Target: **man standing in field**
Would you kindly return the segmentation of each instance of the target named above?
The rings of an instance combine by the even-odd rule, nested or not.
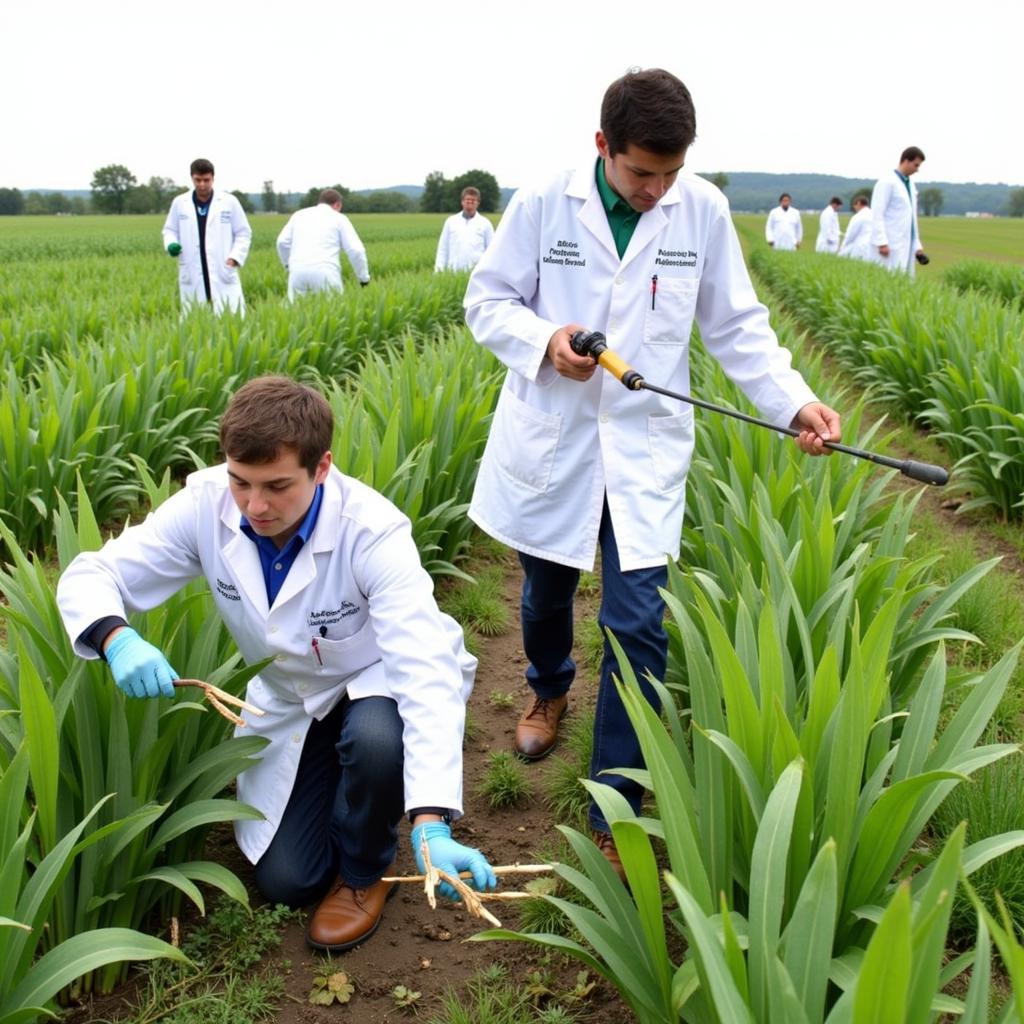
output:
[[[196,302],[210,303],[218,314],[226,309],[244,313],[245,303],[238,270],[245,262],[251,243],[252,232],[244,211],[234,194],[214,190],[214,165],[207,159],[196,159],[189,167],[194,190],[178,196],[173,200],[162,231],[163,244],[167,252],[178,260],[180,293],[184,312]]]
[[[592,569],[598,545],[602,554],[601,628],[612,630],[639,678],[663,678],[668,654],[661,589],[667,583],[667,562],[679,557],[687,471],[694,449],[694,410],[650,391],[631,392],[570,345],[577,330],[600,330],[624,359],[664,388],[689,391],[689,340],[695,319],[707,349],[771,422],[798,427],[801,450],[822,455],[824,440],[840,438],[839,416],[815,397],[781,348],[749,280],[724,193],[714,185],[681,169],[696,132],[693,104],[684,83],[665,70],[630,71],[606,90],[593,149],[578,168],[514,195],[490,246],[470,278],[465,300],[467,321],[476,338],[508,366],[468,514],[486,532],[517,550],[524,573],[521,616],[528,682],[534,693],[516,727],[514,749],[526,760],[542,759],[554,748],[573,679],[573,600],[581,570]],[[596,705],[591,779],[614,786],[639,813],[643,787],[608,770],[643,767],[639,743],[611,677],[618,663],[606,638]],[[607,822],[596,803],[589,816],[595,840],[611,864],[622,872]],[[657,707],[655,690],[641,681],[647,699]]]
[[[461,212],[446,219],[439,241],[435,262],[435,271],[472,269],[492,242],[494,235],[494,229],[489,219],[478,212],[481,195],[478,189],[468,185],[461,193]]]
[[[343,290],[339,253],[343,250],[360,284],[366,286],[370,279],[366,250],[350,220],[342,212],[342,196],[336,189],[326,189],[320,194],[317,206],[300,210],[293,214],[279,234],[276,244],[278,255],[288,274],[288,298],[293,301],[296,295],[331,290],[339,292]]]
[[[839,251],[840,229],[838,213],[843,204],[839,197],[832,197],[828,205],[822,210],[819,220],[819,229],[815,248],[816,252],[835,253]]]
[[[462,815],[462,746],[465,709],[476,667],[457,622],[439,611],[405,516],[382,495],[333,467],[332,456],[333,412],[323,395],[284,376],[251,380],[233,396],[219,426],[225,463],[190,474],[183,487],[140,524],[128,528],[97,551],[79,554],[62,574],[56,593],[61,614],[78,656],[105,659],[117,686],[130,697],[173,697],[177,675],[163,654],[128,625],[127,614],[154,608],[193,579],[205,577],[218,612],[248,662],[271,660],[248,685],[247,699],[265,714],[249,718],[247,732],[270,740],[259,761],[238,777],[238,798],[262,811],[262,819],[236,822],[238,846],[255,866],[256,885],[267,899],[297,907],[323,898],[308,925],[307,940],[313,948],[336,954],[363,941],[375,932],[393,887],[381,881],[394,860],[400,817],[409,814],[414,852],[422,870],[421,842],[426,842],[433,864],[452,875],[467,869],[476,888],[495,887],[495,877],[482,853],[453,841],[449,822]]]
[[[873,261],[892,271],[915,275],[914,260],[924,255],[918,228],[917,190],[911,179],[925,160],[924,152],[913,145],[902,152],[898,168],[878,180],[872,192],[871,207],[873,212],[871,241]]]
[[[871,261],[871,235],[872,213],[868,200],[862,196],[858,196],[852,203],[854,213],[849,223],[839,252],[840,256],[866,261]]]
[[[778,250],[792,251],[799,248],[802,241],[802,224],[799,212],[796,208],[791,206],[791,196],[784,192],[779,199],[779,205],[771,211],[767,219],[765,234],[768,245]]]

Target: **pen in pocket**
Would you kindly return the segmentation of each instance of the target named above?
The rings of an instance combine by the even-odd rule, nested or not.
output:
[[[311,642],[312,642],[313,651],[320,666],[323,667],[323,663],[319,647],[319,643],[317,638],[313,637]]]
[[[658,276],[657,274],[653,274],[651,278],[651,309],[655,310],[655,304]]]

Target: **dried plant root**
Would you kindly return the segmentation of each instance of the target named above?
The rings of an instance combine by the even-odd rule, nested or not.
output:
[[[176,687],[197,687],[202,689],[206,698],[218,713],[237,726],[244,727],[248,724],[242,717],[229,709],[225,704],[230,704],[243,709],[256,716],[262,716],[266,713],[261,709],[207,682],[196,679],[181,679],[173,681]]]

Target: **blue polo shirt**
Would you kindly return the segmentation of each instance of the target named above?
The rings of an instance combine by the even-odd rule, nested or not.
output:
[[[323,484],[317,486],[312,502],[299,528],[282,549],[279,549],[271,538],[258,535],[253,529],[245,516],[241,517],[240,528],[256,545],[259,555],[267,592],[268,606],[272,607],[287,575],[303,545],[307,542],[315,527],[322,501]]]

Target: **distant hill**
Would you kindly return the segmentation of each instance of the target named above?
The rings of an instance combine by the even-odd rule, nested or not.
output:
[[[858,188],[874,186],[874,179],[853,178],[831,175],[807,174],[774,174],[726,171],[729,181],[725,193],[734,211],[765,212],[776,206],[781,192],[790,192],[794,206],[807,212],[821,211],[833,195],[841,196],[848,211],[851,196]],[[956,183],[914,179],[919,190],[935,187],[943,192],[942,215],[962,215],[970,211],[1006,215],[1010,190],[1020,187],[1002,184]],[[698,172],[704,177],[711,178],[713,172]]]
[[[841,196],[848,211],[850,198],[859,187],[874,185],[874,179],[857,178],[807,173],[777,174],[726,171],[729,181],[725,191],[733,210],[741,212],[766,212],[776,205],[780,194],[785,191],[792,195],[794,206],[806,212],[820,211],[833,195]],[[1023,185],[963,183],[915,180],[919,189],[935,187],[943,191],[942,215],[963,215],[969,211],[1004,215],[1008,212],[1008,200],[1010,191]],[[389,187],[354,190],[355,194],[366,195],[381,191],[398,192],[417,200],[423,192],[423,185],[403,184]],[[86,189],[23,189],[22,193],[37,192],[45,194],[60,191],[69,198],[79,197],[88,200],[92,193]],[[517,188],[505,187],[501,189],[501,210],[505,207]],[[303,197],[305,193],[287,193],[284,197],[293,209]],[[262,198],[259,193],[248,193],[255,208],[261,209]],[[703,177],[711,178],[714,172],[699,172]]]

